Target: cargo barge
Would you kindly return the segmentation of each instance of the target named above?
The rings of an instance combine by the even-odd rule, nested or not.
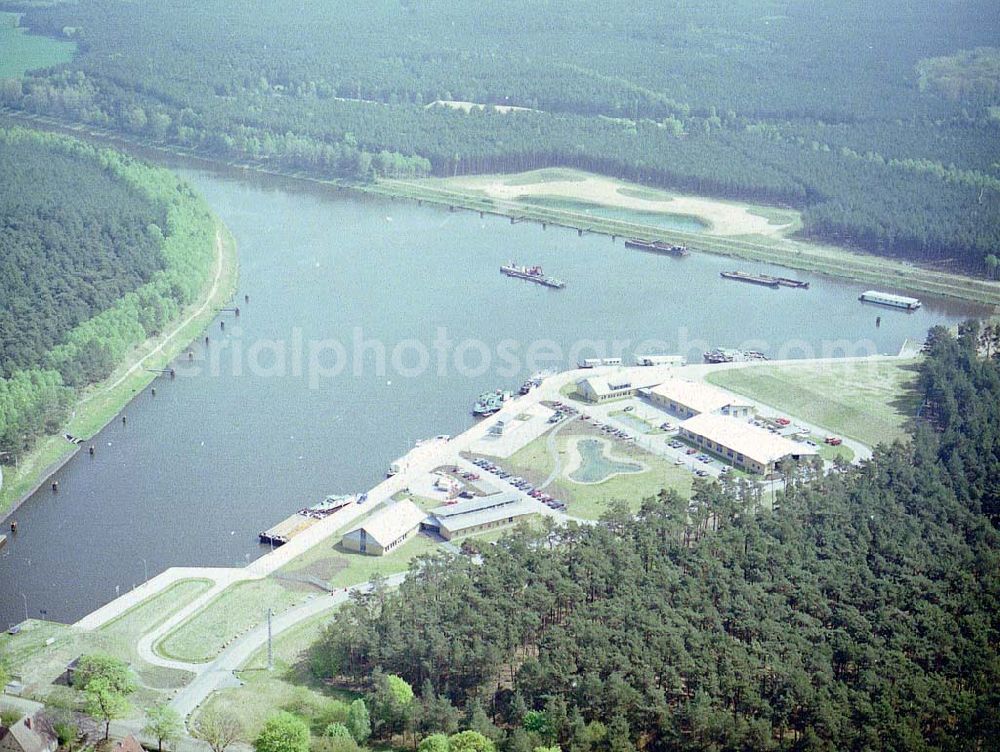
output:
[[[281,546],[319,521],[348,506],[355,503],[360,503],[368,496],[365,494],[360,497],[352,495],[335,495],[327,496],[322,502],[307,508],[301,509],[287,518],[268,529],[259,533],[259,541],[263,544],[270,544],[274,546]]]
[[[920,308],[922,304],[919,299],[871,290],[862,293],[859,297],[859,301],[870,303],[912,311]]]
[[[777,289],[780,285],[779,281],[775,278],[767,275],[755,275],[739,271],[720,272],[720,276],[725,279],[729,279],[772,288]]]
[[[669,255],[677,257],[684,257],[690,255],[687,246],[665,243],[661,241],[644,241],[640,239],[633,238],[625,240],[625,247]]]
[[[810,283],[805,281],[782,277],[777,277],[764,274],[751,274],[740,271],[731,271],[727,272],[720,272],[720,276],[727,279],[731,279],[773,288],[784,287],[803,289],[808,289]]]
[[[534,282],[553,289],[561,289],[565,287],[565,283],[553,277],[544,274],[541,266],[519,266],[512,262],[511,263],[500,267],[500,271],[507,276]]]

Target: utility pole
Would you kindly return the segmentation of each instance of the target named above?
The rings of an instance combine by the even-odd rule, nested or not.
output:
[[[273,669],[273,652],[272,629],[272,619],[273,609],[269,607],[267,614],[268,652],[268,663],[267,668],[269,672]]]

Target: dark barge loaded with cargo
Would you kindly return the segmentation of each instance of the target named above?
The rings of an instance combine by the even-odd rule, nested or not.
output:
[[[565,287],[565,283],[553,277],[547,276],[544,274],[540,266],[519,266],[512,262],[509,265],[501,266],[500,271],[504,274],[511,277],[528,280],[550,288],[559,289]]]
[[[793,279],[762,274],[752,274],[740,271],[719,272],[722,278],[735,280],[768,287],[776,289],[782,286],[803,289],[809,289],[809,282],[802,281]]]
[[[690,255],[687,246],[666,243],[659,241],[645,241],[633,238],[625,240],[625,247],[631,248],[679,257]]]

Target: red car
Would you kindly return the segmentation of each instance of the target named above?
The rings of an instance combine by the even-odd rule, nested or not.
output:
[[[780,417],[775,419],[776,423],[782,426],[787,426],[792,422],[788,418]]]

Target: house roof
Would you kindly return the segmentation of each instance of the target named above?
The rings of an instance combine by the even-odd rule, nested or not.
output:
[[[386,546],[404,535],[420,524],[427,516],[425,512],[418,507],[411,501],[407,499],[396,503],[382,509],[363,522],[363,524],[346,534],[352,536],[364,529],[368,537],[373,539],[379,545]]]
[[[136,738],[130,734],[129,735],[115,743],[114,748],[116,752],[145,752],[143,748]]]
[[[704,437],[763,465],[779,460],[790,455],[810,455],[817,454],[817,450],[802,442],[796,442],[773,434],[749,423],[742,419],[707,413],[703,413],[686,420],[679,424],[682,428]]]
[[[42,719],[26,716],[10,727],[0,727],[0,742],[8,742],[13,739],[14,746],[24,752],[50,752],[57,747],[57,738],[49,723]]]
[[[686,406],[699,413],[712,413],[731,405],[748,405],[746,401],[727,391],[706,383],[677,378],[670,378],[650,389],[651,393],[665,398]]]

